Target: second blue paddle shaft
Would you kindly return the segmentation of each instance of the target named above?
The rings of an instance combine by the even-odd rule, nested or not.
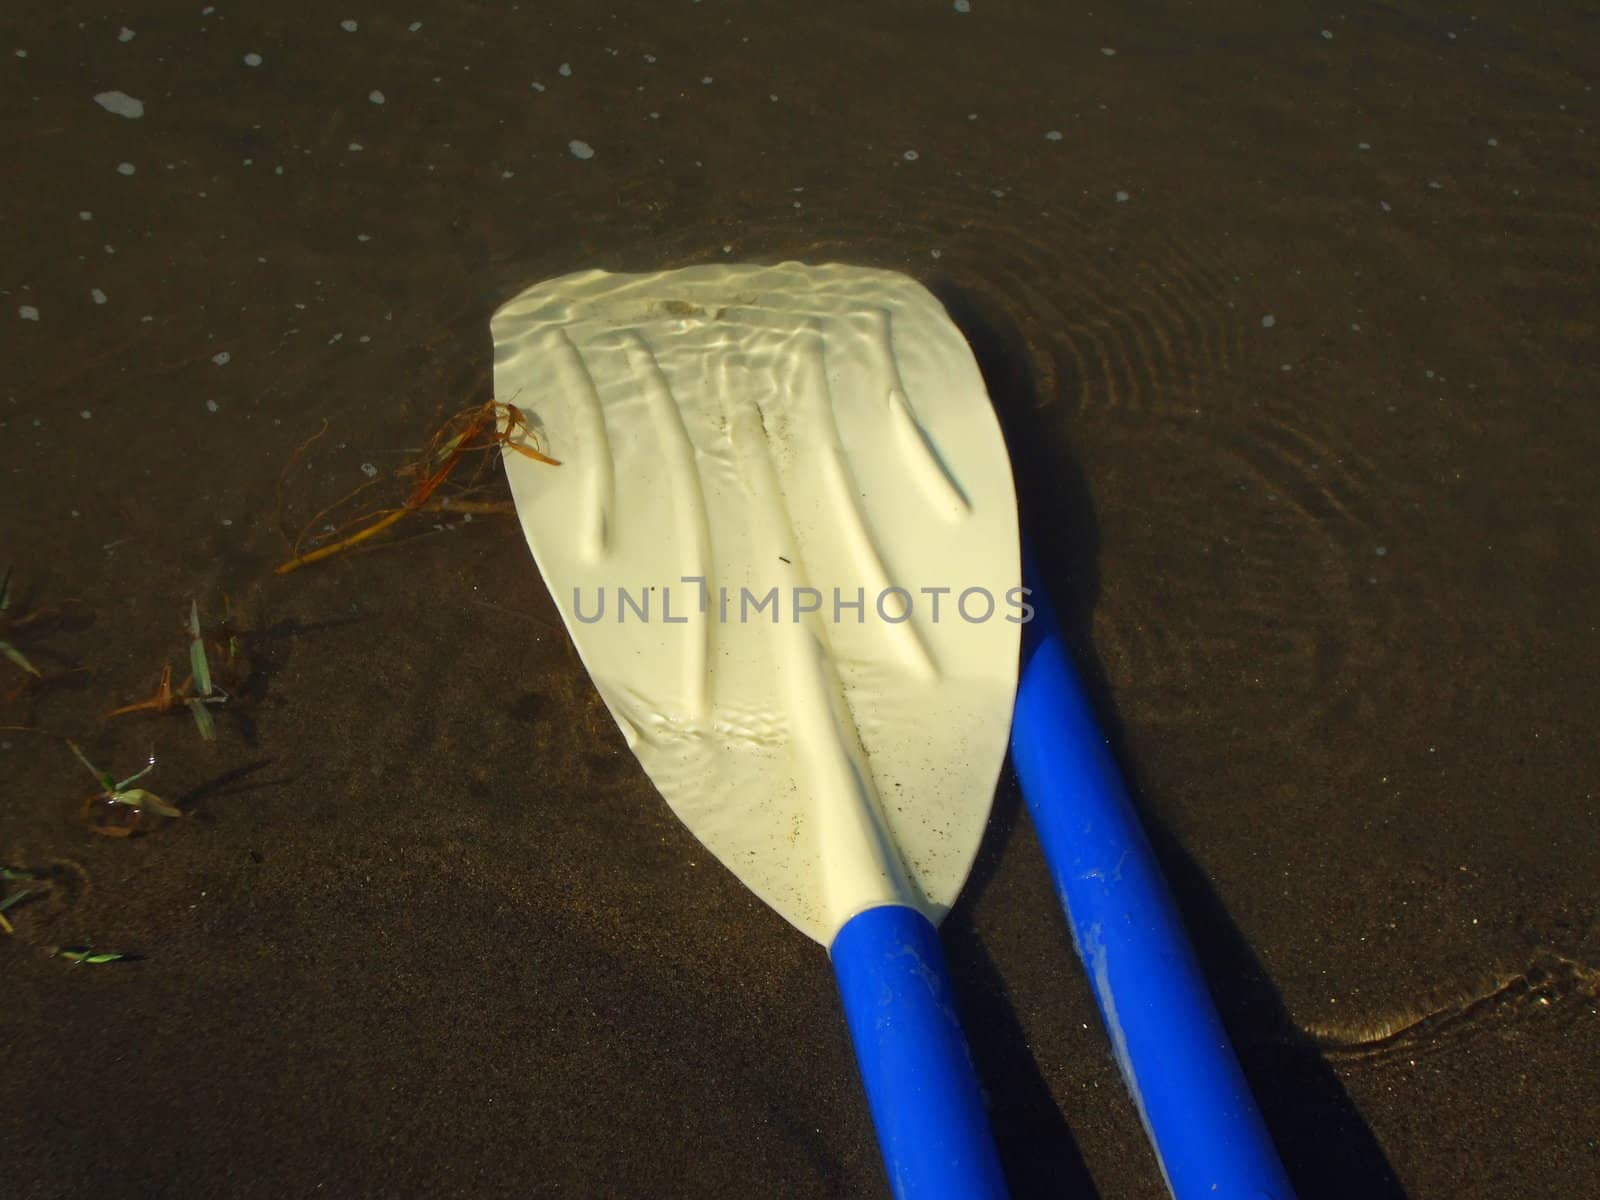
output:
[[[1071,662],[1046,598],[1028,569],[1034,618],[1025,629],[1022,667],[1012,733],[1012,760],[1126,1084],[1136,1103],[1172,1195],[1179,1200],[1222,1197],[1292,1200],[1292,1189],[1228,1040],[1155,858]]]

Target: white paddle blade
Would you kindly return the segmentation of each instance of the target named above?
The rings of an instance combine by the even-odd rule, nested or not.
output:
[[[641,275],[582,272],[531,287],[494,315],[496,398],[519,408],[558,469],[507,451],[504,462],[526,538],[595,684],[644,768],[680,819],[719,860],[796,927],[825,945],[848,917],[879,902],[909,902],[938,922],[953,903],[977,853],[1007,743],[1023,611],[1015,498],[1007,453],[972,352],[937,300],[913,279],[888,271],[788,263],[776,266],[718,265]]]

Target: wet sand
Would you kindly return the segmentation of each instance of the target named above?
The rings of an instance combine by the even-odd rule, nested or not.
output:
[[[400,18],[279,4],[269,14],[166,3],[122,16],[76,5],[13,15],[0,48],[0,361],[0,566],[15,564],[13,611],[65,605],[64,619],[9,638],[57,681],[38,690],[0,663],[0,862],[50,875],[0,943],[9,1108],[0,1128],[0,1180],[16,1197],[266,1195],[873,1196],[887,1194],[825,956],[745,893],[670,816],[592,692],[513,522],[485,516],[279,578],[288,538],[322,505],[405,462],[442,418],[487,394],[489,312],[531,281],[590,266],[643,270],[720,259],[839,259],[909,271],[943,297],[977,349],[1011,440],[1026,519],[1256,1091],[1302,1195],[1430,1198],[1600,1195],[1600,915],[1593,668],[1597,653],[1595,104],[1593,31],[1560,12],[1469,18],[1414,4],[1338,14],[1160,9],[1094,16],[1024,3],[842,5],[447,6],[424,0]],[[1115,1069],[1008,772],[984,855],[945,936],[1015,1194],[1159,1197],[1164,1189]],[[183,717],[102,719],[183,663],[191,596],[213,622],[228,603],[252,667],[246,696],[206,746]],[[115,771],[159,756],[148,783],[189,815],[135,839],[93,837],[76,811],[91,785],[62,738]],[[44,952],[75,943],[139,954],[137,963],[74,967]]]

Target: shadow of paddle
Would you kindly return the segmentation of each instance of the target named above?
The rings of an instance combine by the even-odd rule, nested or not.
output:
[[[1314,1041],[1295,1025],[1265,969],[1229,915],[1205,873],[1173,835],[1150,817],[1113,697],[1091,639],[1091,620],[1099,595],[1099,531],[1088,487],[1069,450],[1068,424],[1079,381],[1055,376],[1056,364],[1036,365],[1029,341],[1010,319],[988,316],[983,298],[946,282],[932,287],[972,346],[1002,424],[1013,463],[1021,517],[1076,666],[1171,889],[1224,1024],[1300,1200],[1355,1196],[1379,1200],[1404,1200],[1404,1194],[1376,1138]],[[1023,1104],[995,1109],[996,1135],[1004,1146],[1020,1134],[1037,1147],[1036,1128],[1010,1129],[1011,1121],[1037,1126],[1040,1098],[1033,1094]],[[984,1011],[986,1002],[975,994],[969,1029],[995,1019],[1007,1052],[1027,1053],[1011,1013]],[[1019,807],[1014,799],[996,814],[1009,833]],[[958,953],[970,960],[976,952],[956,929]],[[1069,1136],[1064,1156],[1086,1175]],[[1072,1194],[1065,1179],[1057,1179],[1055,1194]],[[997,1040],[987,1033],[979,1040],[992,1050]],[[985,991],[1004,996],[998,982]]]
[[[966,887],[941,927],[962,1020],[977,1071],[986,1092],[991,1125],[1013,1200],[1063,1196],[1092,1200],[1099,1195],[1070,1128],[1030,1050],[1023,1026],[1010,1000],[1011,991],[970,921],[971,906],[984,891],[1011,839],[1021,828],[1022,798],[1014,775],[1008,770],[1002,774],[992,816]],[[1071,943],[1062,936],[1063,948]]]

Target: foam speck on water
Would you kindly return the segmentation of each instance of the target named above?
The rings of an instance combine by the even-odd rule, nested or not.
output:
[[[714,82],[714,78],[708,75],[701,78],[701,83],[704,85],[709,85]]]
[[[117,40],[122,43],[132,41],[136,35],[132,29],[123,26],[119,31]]]
[[[225,350],[212,356],[212,362],[218,366],[226,366],[231,360],[231,354]]]
[[[354,142],[348,143],[348,149],[353,152],[359,152],[364,150],[364,146],[360,143]]]
[[[97,93],[93,98],[96,103],[108,112],[130,119],[138,119],[144,115],[144,106],[143,102],[119,90]]]
[[[916,161],[920,158],[918,151],[911,149],[904,151],[902,156],[905,161],[912,162]]]
[[[581,160],[587,160],[594,157],[595,151],[589,144],[581,140],[574,139],[569,142],[569,150],[573,156]]]
[[[538,92],[542,92],[546,90],[544,85],[541,83],[536,81],[531,84],[532,89]]]
[[[250,52],[243,55],[243,62],[250,67],[257,67],[262,65],[263,59],[259,53]]]
[[[413,21],[408,27],[408,32],[416,33],[422,29],[422,22],[418,21]]]
[[[103,305],[107,303],[108,298],[105,292],[98,288],[93,288],[90,293],[93,303],[97,305]]]
[[[1324,29],[1320,31],[1320,36],[1325,40],[1332,40],[1334,35],[1330,30]]]
[[[1063,138],[1063,133],[1058,130],[1050,130],[1045,133],[1045,139],[1052,141],[1061,141]]]
[[[136,173],[136,167],[131,162],[122,162],[116,168],[119,173],[125,176],[130,176]]]
[[[1271,328],[1275,326],[1276,320],[1275,315],[1268,314],[1261,317],[1261,324],[1263,328]]]
[[[85,210],[79,212],[79,218],[83,221],[90,221],[93,219],[93,215],[91,211]]]
[[[205,402],[205,406],[209,412],[213,413],[217,412],[219,407],[217,401],[213,398],[208,398]]]
[[[22,305],[18,307],[18,314],[20,319],[37,322],[40,318],[39,310],[35,306],[27,305]]]
[[[970,13],[971,9],[970,0],[954,0],[954,10],[958,13]]]
[[[369,94],[368,100],[375,105],[382,105],[387,101],[384,95],[381,91],[374,89]]]
[[[18,49],[14,52],[16,58],[28,58],[28,53],[26,49]]]
[[[570,77],[572,74],[572,69],[569,63],[563,61],[558,68],[558,74],[564,77]]]
[[[1117,52],[1114,48],[1108,47],[1102,47],[1100,52],[1105,56],[1109,57],[1111,56],[1115,56]]]
[[[1120,190],[1115,193],[1115,200],[1120,203],[1124,203],[1128,201],[1131,195],[1126,191]]]
[[[342,29],[348,33],[355,33],[359,27],[358,22],[352,19],[343,19],[340,23]]]

